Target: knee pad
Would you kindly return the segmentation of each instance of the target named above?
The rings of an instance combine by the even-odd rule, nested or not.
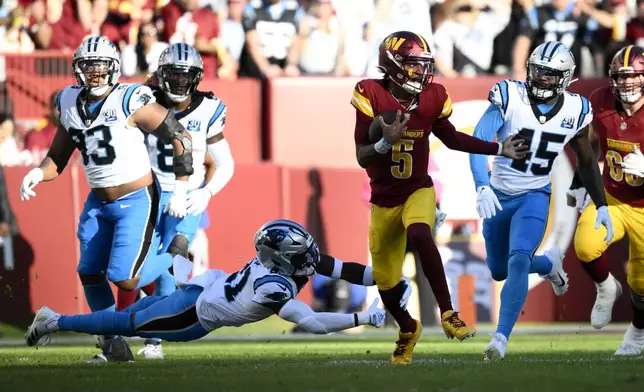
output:
[[[630,291],[631,293],[631,297],[634,307],[639,310],[643,310],[644,312],[644,296],[636,293],[631,289]]]
[[[431,228],[427,224],[421,223],[412,223],[407,229],[407,237],[409,242],[413,248],[414,244],[415,244],[427,241],[434,241],[431,232]]]
[[[504,271],[494,270],[490,270],[492,279],[498,282],[505,281],[503,280],[507,279],[507,271],[503,270]]]

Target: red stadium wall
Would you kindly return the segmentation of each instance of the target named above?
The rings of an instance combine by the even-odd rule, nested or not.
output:
[[[266,133],[272,164],[261,164],[261,86],[255,81],[204,81],[201,89],[214,91],[227,102],[229,110],[226,136],[230,141],[238,164],[232,181],[213,201],[210,207],[211,225],[207,231],[210,242],[210,266],[232,272],[253,256],[252,236],[259,225],[270,219],[285,217],[303,222],[323,243],[324,250],[343,259],[367,263],[368,208],[363,199],[364,172],[356,166],[353,144],[353,110],[348,102],[356,79],[316,78],[276,79],[269,86],[267,107],[269,111]],[[16,270],[10,271],[0,270],[4,291],[0,292],[0,315],[11,315],[24,321],[29,318],[20,309],[36,309],[45,303],[62,312],[83,312],[87,310],[82,291],[75,272],[78,256],[76,233],[77,218],[88,190],[81,168],[69,169],[53,182],[37,187],[38,196],[28,202],[20,202],[17,190],[21,179],[29,168],[7,168],[6,173],[11,202],[17,217],[24,241],[16,241]],[[555,298],[548,284],[539,284],[531,290],[521,320],[549,322],[561,320],[587,322],[594,297],[593,285],[582,271],[571,247],[564,263],[573,284],[565,297]],[[16,67],[9,68],[9,86],[19,119],[37,119],[45,113],[48,93],[72,81],[68,77],[34,76],[36,62],[24,60],[25,69],[18,72]],[[484,102],[496,77],[464,80],[436,80],[446,85],[455,104],[471,101]],[[627,246],[620,244],[609,252],[614,275],[625,283],[623,263],[627,258]],[[615,321],[626,321],[631,317],[627,295],[620,299],[614,314]],[[573,84],[572,90],[586,95],[604,81],[582,80]],[[454,120],[460,130],[471,131],[476,119],[464,120],[456,116]],[[304,300],[310,300],[310,290],[302,294]]]

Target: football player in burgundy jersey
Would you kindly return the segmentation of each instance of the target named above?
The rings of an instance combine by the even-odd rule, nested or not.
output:
[[[609,69],[610,85],[595,90],[589,97],[595,112],[591,135],[599,146],[600,156],[604,160],[603,181],[607,193],[608,209],[613,222],[614,234],[613,244],[628,235],[630,245],[627,279],[633,306],[633,320],[624,337],[624,341],[614,355],[640,355],[644,349],[644,156],[641,151],[641,145],[644,141],[644,94],[644,48],[630,45],[620,50],[613,58]],[[622,286],[609,272],[604,255],[609,245],[600,240],[604,230],[594,230],[596,208],[585,208],[590,202],[576,177],[568,193],[576,198],[576,206],[583,211],[578,223],[574,241],[577,257],[582,261],[584,269],[596,284],[597,296],[591,315],[591,324],[599,330],[610,322],[614,303],[623,291]]]
[[[452,112],[452,102],[445,88],[440,84],[432,83],[434,60],[426,40],[418,34],[400,30],[388,36],[379,47],[379,67],[385,78],[361,80],[355,87],[351,102],[356,110],[355,141],[358,162],[367,172],[370,178],[372,207],[369,240],[374,273],[383,302],[400,327],[399,337],[392,358],[392,364],[407,364],[412,360],[413,349],[421,334],[421,324],[398,305],[401,294],[400,280],[407,240],[419,253],[423,270],[431,285],[440,308],[442,327],[449,338],[467,339],[475,334],[474,328],[467,326],[453,309],[440,255],[432,236],[436,207],[432,178],[428,175],[429,137],[431,131],[449,148],[472,153],[491,155],[502,155],[513,158],[524,156],[521,140],[507,140],[502,143],[487,142],[456,131],[448,119]],[[382,129],[382,139],[375,142],[369,139],[369,128],[377,115]],[[393,124],[386,124],[379,113],[398,111]]]

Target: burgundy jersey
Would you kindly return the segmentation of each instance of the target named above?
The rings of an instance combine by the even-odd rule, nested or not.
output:
[[[626,114],[621,111],[621,106],[614,96],[610,86],[606,86],[595,90],[590,97],[590,101],[595,113],[592,126],[600,142],[602,156],[605,160],[603,172],[603,180],[606,190],[611,196],[624,203],[637,207],[644,207],[644,178],[624,173],[620,164],[627,155],[633,152],[635,146],[641,149],[641,145],[644,141],[644,110],[640,110],[632,117],[628,118]]]
[[[418,189],[432,186],[433,182],[428,174],[429,144],[429,137],[433,123],[440,118],[448,118],[452,111],[452,103],[444,86],[436,83],[430,84],[428,89],[421,92],[418,97],[417,104],[408,111],[392,96],[386,88],[384,79],[364,79],[355,86],[351,102],[356,110],[355,145],[367,145],[372,143],[369,139],[368,131],[371,123],[379,113],[398,110],[411,116],[406,125],[408,129],[404,133],[402,139],[386,154],[382,155],[366,170],[370,178],[371,194],[371,203],[383,207],[394,207],[405,203],[408,197]]]

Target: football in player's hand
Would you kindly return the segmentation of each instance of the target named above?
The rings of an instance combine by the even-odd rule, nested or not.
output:
[[[378,119],[378,117],[382,117],[386,124],[391,124],[395,121],[397,112],[396,110],[390,111],[380,113],[375,117],[370,126],[369,131],[369,139],[371,143],[375,143],[381,140],[383,133],[382,128]]]

